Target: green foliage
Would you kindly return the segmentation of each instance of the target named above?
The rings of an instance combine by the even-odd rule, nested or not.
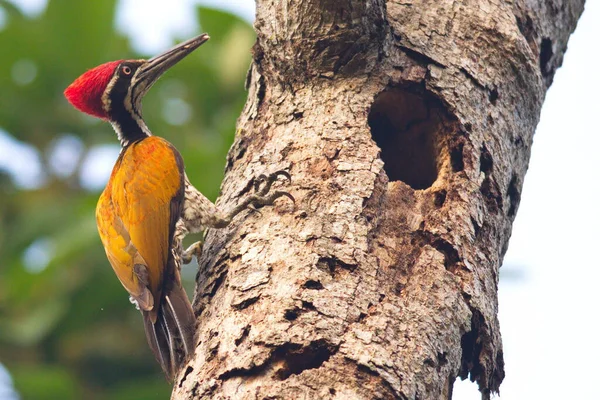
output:
[[[8,2],[0,0],[0,6],[6,17],[4,27],[0,29],[0,88],[0,129],[39,150],[46,176],[44,183],[35,189],[25,190],[16,185],[0,169],[0,360],[13,375],[16,387],[24,399],[136,399],[167,398],[170,390],[147,346],[139,313],[128,303],[128,297],[110,268],[96,232],[94,210],[99,193],[86,190],[76,170],[67,176],[53,173],[48,155],[57,138],[68,133],[83,140],[83,158],[93,146],[118,143],[109,124],[89,118],[74,110],[62,96],[63,89],[85,70],[110,60],[152,56],[135,54],[127,40],[114,30],[116,1],[50,1],[44,13],[36,18],[26,17]],[[211,40],[160,80],[144,101],[145,119],[153,132],[170,140],[183,153],[189,177],[211,199],[217,196],[228,148],[232,140],[236,121],[245,100],[243,85],[254,35],[249,24],[229,14],[205,8],[197,8],[201,27],[211,35]]]

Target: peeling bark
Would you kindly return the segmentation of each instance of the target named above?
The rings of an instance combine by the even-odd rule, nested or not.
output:
[[[238,217],[228,229],[208,232],[198,274],[194,305],[199,321],[199,341],[195,357],[176,379],[173,399],[450,399],[456,377],[477,381],[484,399],[498,390],[504,374],[501,337],[497,317],[498,270],[507,247],[544,95],[563,57],[569,37],[583,8],[583,0],[469,0],[465,1],[385,0],[258,0],[255,28],[258,36],[248,80],[249,95],[227,163],[220,204],[230,206],[238,202],[246,182],[258,174],[287,168],[294,179],[290,190],[296,199],[296,209],[287,201]]]

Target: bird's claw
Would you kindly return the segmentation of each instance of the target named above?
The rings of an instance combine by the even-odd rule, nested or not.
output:
[[[278,170],[268,175],[262,174],[252,180],[252,183],[254,187],[255,194],[248,199],[248,206],[260,207],[274,204],[275,200],[281,197],[287,197],[295,204],[295,199],[289,192],[283,191],[276,191],[269,194],[272,186],[278,179],[280,177],[285,178],[291,184],[291,176],[289,172],[285,170]]]
[[[293,196],[289,193],[284,191],[276,191],[265,196],[254,195],[250,196],[248,200],[248,205],[255,206],[253,207],[259,208],[265,206],[272,205],[276,199],[283,197],[287,197],[295,204],[295,200]]]
[[[187,248],[183,253],[181,257],[182,263],[184,264],[188,264],[192,262],[193,256],[196,256],[197,260],[199,259],[202,253],[202,249],[203,243],[202,241],[197,241]]]
[[[269,193],[274,182],[281,176],[291,182],[291,175],[286,171],[280,170],[268,175],[262,174],[255,178],[251,179],[241,193],[246,193],[252,188],[254,188],[254,194],[248,196],[231,211],[225,219],[226,221],[230,221],[238,214],[246,209],[250,208],[254,211],[258,208],[273,204],[275,200],[281,197],[286,197],[293,201],[295,208],[295,199],[290,193],[283,191],[277,191]]]
[[[286,178],[288,181],[288,183],[291,183],[291,176],[288,171],[282,170],[278,170],[268,175],[262,174],[255,178],[253,180],[254,191],[260,196],[266,195],[270,190],[273,184],[280,176]],[[261,187],[264,183],[264,185],[261,189]]]

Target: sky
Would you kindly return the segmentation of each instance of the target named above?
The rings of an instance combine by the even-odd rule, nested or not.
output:
[[[600,80],[595,72],[600,64],[597,40],[600,36],[600,0],[588,0],[586,9],[570,41],[563,65],[557,72],[542,109],[541,120],[536,132],[529,169],[525,179],[522,197],[509,246],[501,272],[499,292],[499,315],[504,346],[506,377],[501,387],[501,400],[556,399],[598,399],[598,391],[595,387],[599,370],[597,364],[600,354],[598,325],[600,321],[600,295],[597,286],[600,279],[600,258],[596,252],[599,236],[600,217],[599,160],[600,138],[597,117],[600,113]],[[234,12],[250,22],[254,17],[254,0],[172,0],[168,2],[157,0],[120,0],[117,27],[130,37],[135,48],[144,54],[150,55],[170,47],[174,38],[190,37],[200,32],[193,14],[194,4],[212,5]],[[8,156],[18,153],[21,157],[10,156],[10,161],[21,160],[19,185],[25,188],[38,186],[44,178],[36,167],[34,150],[0,132],[0,168],[6,165]],[[81,177],[89,188],[103,187],[119,149],[113,146],[95,148]],[[455,387],[453,400],[473,400],[481,398],[474,383],[458,381]],[[67,170],[79,146],[77,138],[65,138],[68,151],[56,155],[59,165]],[[43,11],[46,0],[12,0],[33,16]],[[0,398],[7,398],[8,378],[0,367]]]

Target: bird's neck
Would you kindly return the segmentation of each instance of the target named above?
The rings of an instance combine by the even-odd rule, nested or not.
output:
[[[143,139],[152,135],[150,131],[141,116],[128,113],[122,113],[118,119],[111,121],[111,123],[120,141],[122,147],[124,148],[131,143]]]

